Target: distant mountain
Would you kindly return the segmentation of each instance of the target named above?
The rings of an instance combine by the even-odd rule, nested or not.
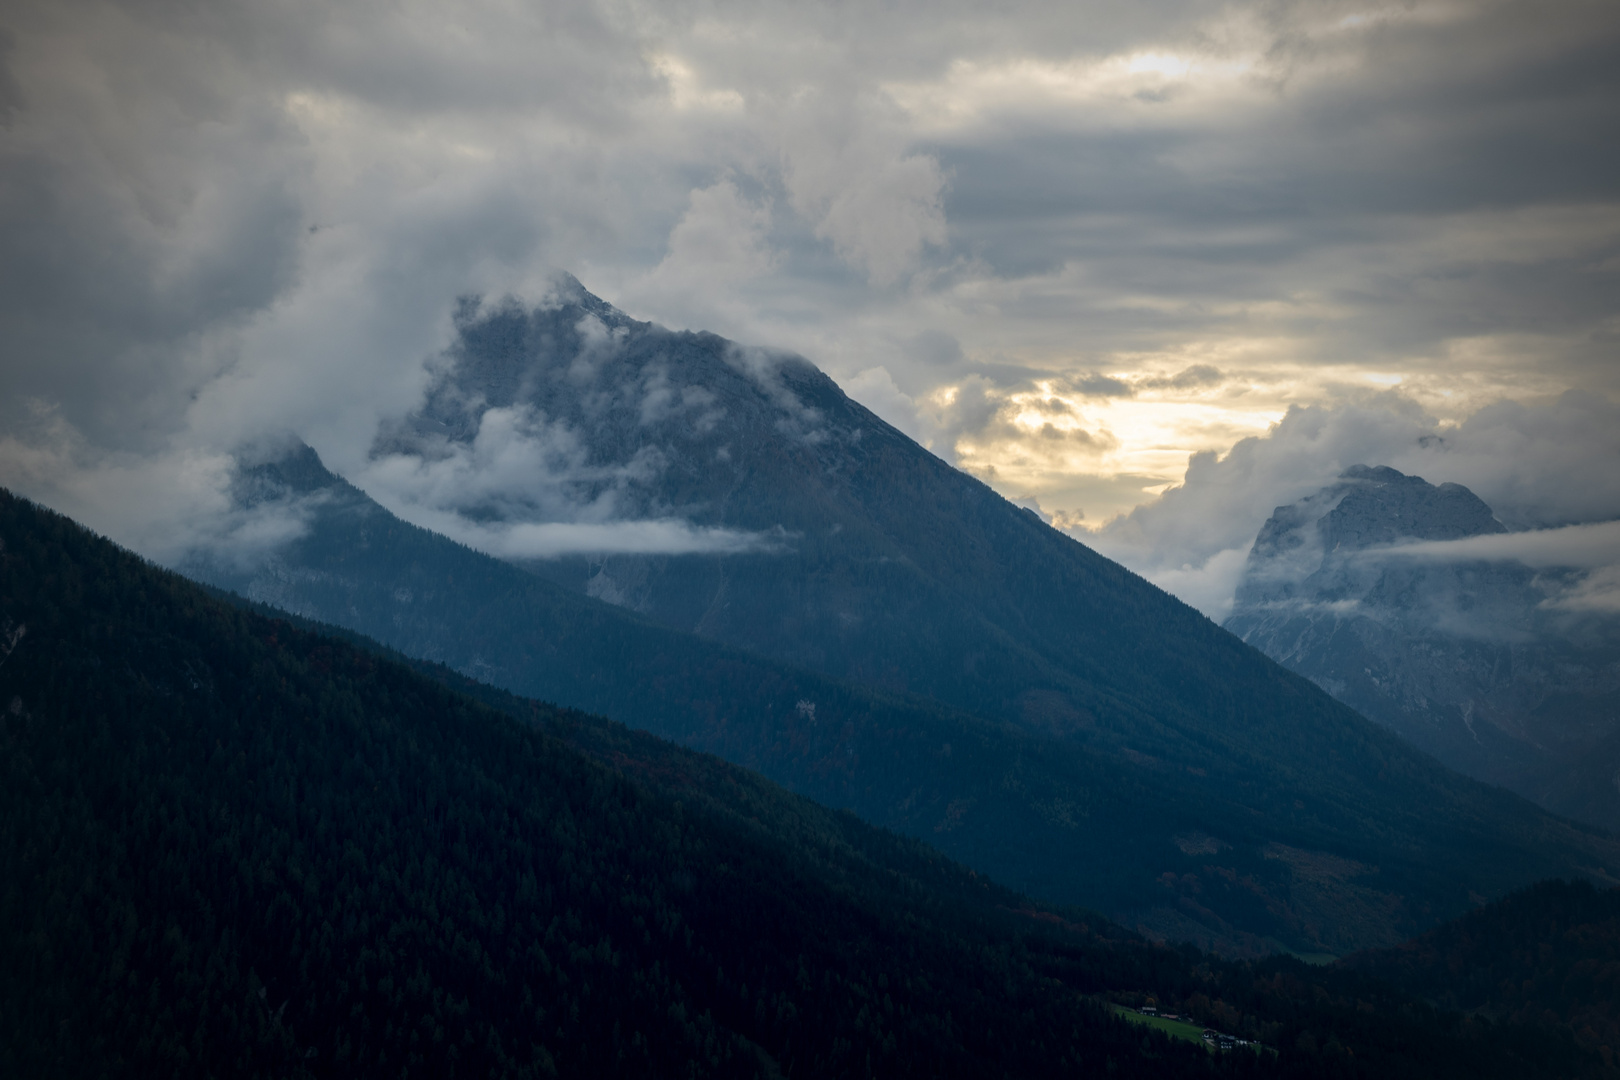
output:
[[[574,592],[402,521],[332,474],[305,448],[241,471],[238,499],[306,515],[307,532],[261,563],[194,563],[189,572],[263,602],[360,631],[399,649],[520,693],[598,712],[752,767],[806,795],[921,839],[1006,884],[1048,900],[1084,904],[1151,932],[1249,954],[1278,949],[1334,954],[1402,940],[1487,898],[1556,874],[1620,874],[1620,844],[1555,821],[1523,801],[1458,778],[1194,615],[1208,650],[1231,657],[1231,673],[1207,675],[1241,722],[1196,737],[1116,703],[1081,725],[1045,731],[957,710],[925,698],[874,691],[708,641]],[[1269,757],[1238,740],[1272,746]]]
[[[1291,506],[1279,507],[1262,529],[1251,551],[1226,629],[1460,771],[1516,791],[1555,811],[1610,828],[1620,828],[1620,619],[1591,614],[1576,618],[1547,604],[1561,582],[1559,574],[1514,562],[1409,557],[1402,545],[1504,533],[1486,504],[1459,484],[1434,485],[1388,468],[1356,466],[1336,483]]]
[[[0,491],[0,866],[0,1076],[403,1076],[970,1077],[1103,1075],[1130,1077],[1558,1078],[1605,1075],[1600,1058],[1557,1036],[1440,1013],[1382,986],[1284,958],[1253,967],[1144,944],[1080,911],[1042,909],[911,843],[790,795],[755,775],[599,719],[513,698],[366,643],[345,641],[231,606],[55,515]],[[1274,1048],[1212,1054],[1109,1014],[1105,1001],[1157,1002]]]

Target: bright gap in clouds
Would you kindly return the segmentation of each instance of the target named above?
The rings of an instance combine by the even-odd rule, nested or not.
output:
[[[1208,401],[1118,400],[1090,401],[1037,392],[1010,395],[1007,409],[1016,415],[991,438],[957,443],[957,464],[1013,498],[1035,498],[1047,514],[1081,515],[1092,528],[1129,511],[1182,479],[1190,455],[1200,452],[1225,451],[1241,438],[1262,434],[1283,415],[1286,407],[1257,402],[1248,407]]]
[[[1083,532],[1095,531],[1183,481],[1189,459],[1196,454],[1224,454],[1241,440],[1266,435],[1293,406],[1390,390],[1403,384],[1404,375],[1354,369],[1271,368],[1263,371],[1223,371],[1211,364],[1193,364],[1181,369],[1127,370],[1037,381],[1031,389],[1009,391],[994,401],[1003,423],[993,423],[943,449],[961,468],[980,476],[1010,498],[1036,500],[1045,514],[1084,523]],[[937,398],[950,405],[958,391],[950,387]]]

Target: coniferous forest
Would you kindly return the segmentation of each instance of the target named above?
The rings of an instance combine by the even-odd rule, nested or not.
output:
[[[1444,1007],[1498,1019],[1560,1026],[1574,1033],[1580,1044],[1598,1049],[1606,1062],[1613,1064],[1620,1041],[1620,889],[1599,889],[1585,881],[1550,880],[1526,889],[1437,928],[1398,948],[1372,951],[1346,959],[1347,967],[1381,976]]]
[[[227,602],[7,493],[0,503],[0,1074],[8,1076],[1127,1076],[1533,1077],[1609,1075],[1605,1054],[1559,1027],[1441,1010],[1369,973],[1309,967],[1289,958],[1242,964],[1147,943],[1083,911],[1040,907],[911,842],[795,796],[744,770],[583,714],[561,711]],[[1131,1023],[1109,1005],[1155,1003],[1262,1045],[1218,1054]]]

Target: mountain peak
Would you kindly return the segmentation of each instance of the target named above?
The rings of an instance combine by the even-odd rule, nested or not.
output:
[[[1340,559],[1362,551],[1408,542],[1451,540],[1506,531],[1487,504],[1466,487],[1452,482],[1436,485],[1386,466],[1357,465],[1345,469],[1336,482],[1291,504],[1277,507],[1258,533],[1237,592],[1239,607],[1290,598],[1300,582]]]
[[[1552,576],[1515,562],[1442,555],[1443,549],[1408,550],[1411,543],[1452,541],[1507,532],[1482,500],[1460,483],[1433,484],[1386,467],[1353,466],[1330,486],[1273,512],[1253,546],[1226,628],[1369,717],[1395,730],[1456,769],[1523,793],[1555,811],[1611,827],[1620,821],[1614,736],[1612,646],[1570,638],[1547,603]]]
[[[1357,550],[1414,540],[1435,541],[1506,532],[1487,504],[1466,487],[1450,482],[1435,487],[1420,477],[1407,475],[1387,466],[1371,467],[1355,465],[1345,471],[1340,480],[1346,486],[1337,503],[1320,521],[1325,551]]]
[[[739,345],[713,334],[676,331],[631,318],[564,275],[539,304],[464,297],[455,316],[456,337],[419,410],[381,431],[372,454],[403,459],[436,507],[486,522],[601,522],[674,517],[698,526],[719,524],[724,500],[745,470],[744,460],[793,458],[817,472],[836,465],[826,459],[882,423],[848,400],[832,380],[797,355]],[[784,522],[775,518],[748,526],[769,529]]]
[[[232,484],[232,496],[238,506],[246,508],[287,497],[309,495],[344,482],[325,466],[316,452],[302,440],[294,439],[288,442],[269,447],[248,448],[237,453],[237,468]]]
[[[1340,475],[1340,479],[1369,481],[1384,483],[1398,483],[1403,482],[1420,484],[1425,483],[1421,478],[1407,475],[1387,466],[1369,466],[1362,464],[1348,466]]]

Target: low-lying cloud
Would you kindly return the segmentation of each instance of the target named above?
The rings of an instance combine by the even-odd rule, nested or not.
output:
[[[1548,602],[1549,606],[1575,613],[1588,613],[1606,615],[1620,615],[1620,566],[1610,565],[1595,569],[1583,577],[1573,586]]]
[[[698,526],[679,519],[624,520],[597,522],[477,522],[458,514],[419,507],[403,507],[400,514],[412,522],[496,557],[515,560],[548,559],[572,555],[735,555],[772,553],[783,549],[789,539],[783,531],[753,532]]]
[[[1511,561],[1535,568],[1559,568],[1594,569],[1620,563],[1620,520],[1555,528],[1480,536],[1444,541],[1424,541],[1370,549],[1358,555],[1369,560],[1406,559],[1447,562],[1470,561]]]
[[[440,440],[409,453],[383,453],[370,458],[354,477],[355,482],[399,513],[416,506],[485,518],[604,522],[620,514],[624,491],[633,484],[652,480],[662,468],[662,455],[656,447],[645,447],[623,462],[594,463],[582,435],[570,425],[544,417],[531,407],[521,404],[484,409],[471,441]]]
[[[1540,606],[1546,609],[1573,613],[1620,614],[1620,520],[1596,523],[1444,541],[1420,542],[1367,550],[1359,556],[1369,561],[1413,561],[1432,564],[1459,564],[1481,562],[1513,563],[1540,570],[1577,572],[1546,578],[1547,597]]]

